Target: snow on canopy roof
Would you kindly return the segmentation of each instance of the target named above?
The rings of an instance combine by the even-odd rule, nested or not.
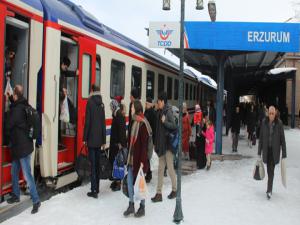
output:
[[[272,69],[267,73],[270,74],[275,75],[283,73],[288,73],[294,71],[298,70],[296,69],[298,68],[291,67],[287,67],[285,68],[278,68]]]

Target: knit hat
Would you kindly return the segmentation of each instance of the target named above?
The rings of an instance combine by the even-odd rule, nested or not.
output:
[[[123,99],[123,97],[121,96],[115,96],[114,100],[115,99],[120,105],[121,103],[121,102]]]
[[[110,104],[111,109],[114,113],[119,107],[119,104],[117,100],[113,99]]]

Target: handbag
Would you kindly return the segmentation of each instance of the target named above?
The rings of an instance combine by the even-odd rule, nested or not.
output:
[[[173,154],[176,155],[178,151],[179,141],[179,134],[177,129],[173,131],[168,133],[169,141]]]
[[[61,107],[60,120],[66,123],[69,123],[70,122],[70,118],[69,109],[68,100],[67,96],[66,96],[63,102]]]
[[[122,193],[127,197],[129,197],[128,190],[127,175],[127,173],[123,179],[122,184]]]
[[[136,180],[134,186],[134,199],[137,201],[146,199],[148,192],[147,186],[144,174],[142,167],[140,167],[138,172]]]
[[[104,179],[104,180],[112,178],[112,166],[109,160],[109,155],[107,151],[108,150],[103,150],[105,151],[101,151],[100,156],[100,157],[99,161],[100,167],[99,175],[100,179]]]
[[[263,163],[261,159],[257,160],[257,161],[255,165],[253,176],[254,179],[257,180],[263,180],[265,176],[265,171]]]
[[[113,167],[112,177],[117,180],[122,180],[124,178],[125,174],[125,166],[126,165],[120,166],[117,165],[117,161],[115,158],[114,162]]]
[[[78,175],[79,179],[81,180],[85,180],[90,178],[91,169],[91,165],[89,160],[88,157],[88,153],[87,148],[84,144],[81,148],[80,152],[76,159],[75,164],[75,170]],[[85,154],[84,152],[85,149]]]

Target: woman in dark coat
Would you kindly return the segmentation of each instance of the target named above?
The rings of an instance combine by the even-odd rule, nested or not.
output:
[[[139,100],[135,100],[132,105],[131,111],[133,116],[132,117],[132,121],[129,150],[127,165],[128,174],[127,177],[128,188],[129,200],[129,205],[127,209],[123,214],[126,217],[133,213],[135,217],[141,217],[145,215],[145,199],[141,200],[140,207],[136,213],[134,207],[134,201],[133,197],[134,193],[134,184],[140,167],[142,167],[144,173],[148,172],[149,167],[147,153],[147,142],[151,128],[149,123],[145,117],[144,117],[142,104]]]
[[[254,109],[254,105],[251,105],[251,108],[249,112],[248,111],[247,120],[247,124],[248,140],[248,145],[249,145],[251,149],[252,147],[252,142],[253,138],[257,138],[254,136],[256,121],[256,113]]]
[[[120,149],[128,147],[125,145],[127,144],[126,135],[126,121],[119,104],[117,100],[113,99],[110,104],[110,107],[112,111],[112,118],[113,116],[111,129],[110,144],[110,148],[109,159],[112,166],[113,166],[114,161],[117,154]],[[121,181],[119,180],[114,180],[110,186],[113,191],[119,191],[121,187]]]

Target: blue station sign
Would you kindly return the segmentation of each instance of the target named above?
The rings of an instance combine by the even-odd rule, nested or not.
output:
[[[287,52],[300,52],[300,23],[262,23],[240,22],[185,22],[185,47],[189,49],[218,50],[256,51]]]

